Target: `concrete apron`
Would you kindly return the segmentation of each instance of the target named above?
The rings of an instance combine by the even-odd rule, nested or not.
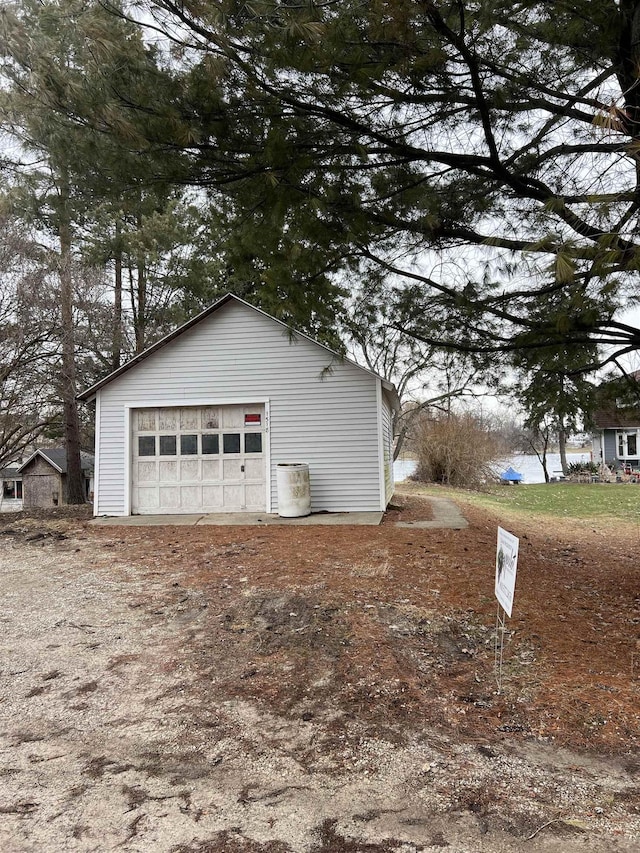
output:
[[[292,518],[283,518],[276,514],[258,513],[239,513],[151,515],[139,515],[123,517],[98,517],[93,519],[91,523],[100,526],[264,526],[281,525],[285,526],[322,525],[330,526],[343,525],[366,526],[378,526],[385,515],[381,512],[357,512],[313,513],[308,516]],[[468,523],[454,503],[446,498],[429,497],[433,510],[433,518],[428,520],[418,520],[410,522],[395,522],[395,526],[421,529],[436,528],[463,529],[467,527]]]
[[[307,516],[290,518],[283,518],[276,514],[241,512],[235,513],[155,515],[139,515],[124,517],[102,517],[94,518],[91,523],[101,526],[184,526],[258,526],[281,525],[287,526],[310,525],[367,525],[376,526],[380,524],[383,517],[383,512],[313,513]]]

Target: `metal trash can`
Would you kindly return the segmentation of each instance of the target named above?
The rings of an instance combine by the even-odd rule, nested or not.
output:
[[[309,515],[311,511],[310,484],[309,469],[308,465],[303,463],[281,463],[276,466],[278,506],[278,515],[287,518],[301,517]]]

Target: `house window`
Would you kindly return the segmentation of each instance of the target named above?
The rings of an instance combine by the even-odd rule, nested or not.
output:
[[[17,499],[22,499],[22,481],[18,480],[5,480],[3,483],[3,498],[8,500]]]
[[[618,439],[618,457],[622,459],[638,457],[638,430],[630,430],[628,431],[619,431],[617,435]]]

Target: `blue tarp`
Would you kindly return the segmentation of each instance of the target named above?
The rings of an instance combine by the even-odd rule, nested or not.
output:
[[[522,481],[522,474],[516,471],[511,466],[499,476],[502,481],[512,482],[516,482],[518,483]]]

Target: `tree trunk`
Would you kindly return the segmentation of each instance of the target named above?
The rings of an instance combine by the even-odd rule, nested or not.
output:
[[[405,425],[399,432],[396,436],[393,448],[393,462],[395,462],[398,458],[403,449],[407,432],[407,428]]]
[[[535,439],[531,438],[529,440],[529,445],[538,459],[543,469],[545,479],[545,483],[550,483],[550,477],[547,462],[547,453],[549,442],[549,436],[548,432],[535,431]],[[540,440],[542,444],[542,448],[540,451],[536,445],[536,439]]]
[[[122,350],[122,290],[123,280],[122,275],[123,271],[122,258],[121,233],[121,224],[118,218],[115,227],[115,251],[114,255],[115,263],[114,306],[113,331],[112,342],[112,370],[116,370],[121,366]]]
[[[547,464],[547,445],[545,441],[545,443],[541,458],[541,462],[545,479],[545,483],[550,483],[550,477]]]
[[[141,248],[138,253],[137,264],[137,311],[135,335],[136,354],[141,352],[145,349],[146,327],[146,304],[147,300],[146,277],[146,270],[144,254]],[[139,213],[137,223],[139,232],[142,232],[142,217]]]
[[[558,431],[558,440],[562,474],[567,477],[569,471],[568,466],[566,450],[566,432],[563,426],[561,425]]]
[[[71,232],[68,205],[68,185],[63,174],[61,182],[59,224],[60,256],[60,290],[61,312],[62,356],[60,391],[63,405],[64,439],[67,461],[66,490],[65,501],[70,504],[81,504],[86,502],[84,483],[81,467],[80,446],[80,430],[76,394],[75,338],[73,320],[73,296],[71,254]]]
[[[135,341],[136,353],[140,353],[145,349],[146,303],[146,274],[144,262],[139,259],[137,267],[137,298],[138,304],[136,328],[135,329]]]

